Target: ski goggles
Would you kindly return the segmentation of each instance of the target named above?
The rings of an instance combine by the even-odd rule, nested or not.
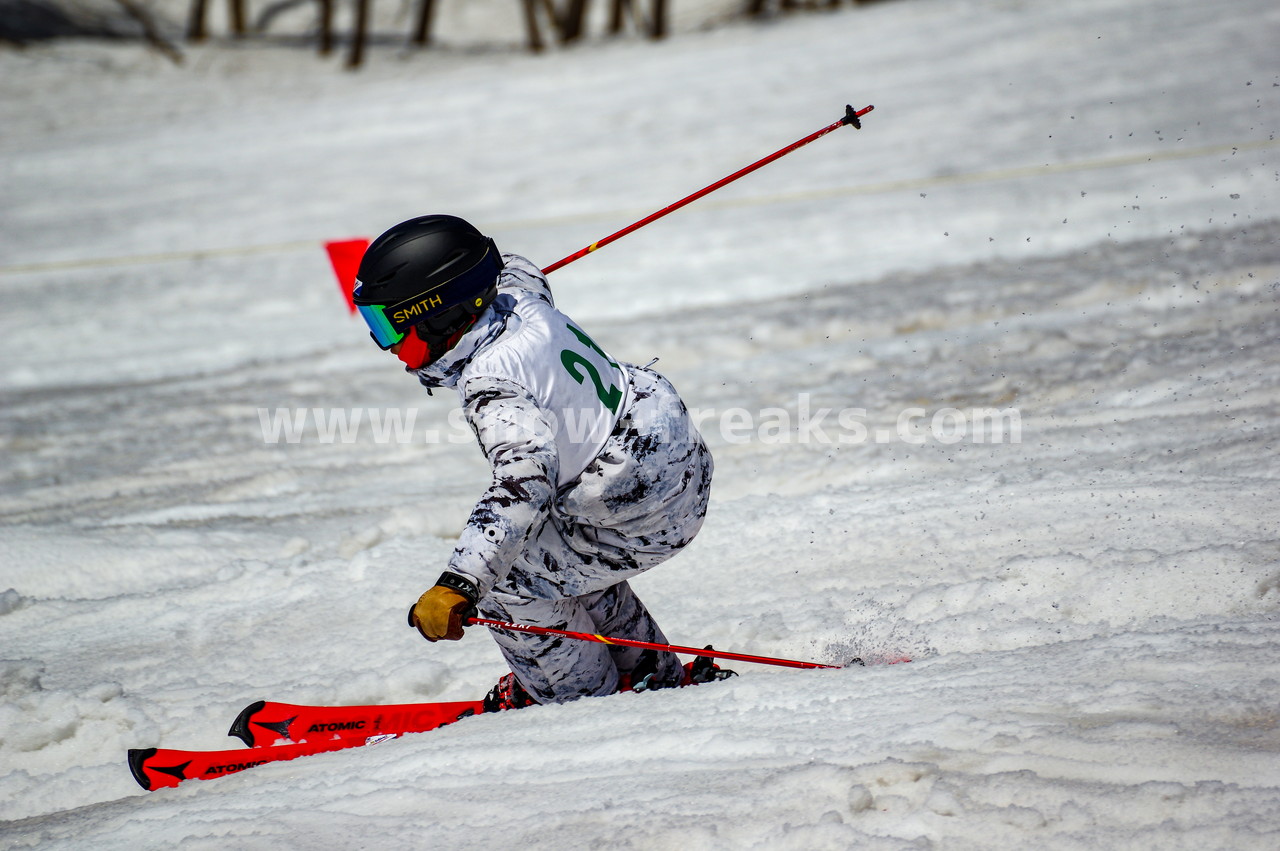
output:
[[[493,286],[503,265],[492,246],[474,266],[459,275],[410,298],[390,305],[374,304],[359,304],[363,286],[358,280],[353,296],[357,309],[369,328],[373,339],[381,349],[387,350],[404,339],[410,328],[425,325],[424,331],[436,334],[441,333],[457,322],[460,313],[468,313],[483,305],[484,300],[480,293],[487,293]]]

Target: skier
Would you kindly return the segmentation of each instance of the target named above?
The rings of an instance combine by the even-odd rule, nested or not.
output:
[[[616,361],[571,319],[556,309],[546,277],[525,257],[499,253],[495,243],[462,218],[430,214],[395,225],[371,244],[360,263],[353,299],[380,348],[392,351],[426,388],[457,387],[466,418],[493,470],[492,482],[474,508],[444,572],[410,611],[409,620],[428,641],[461,639],[464,618],[478,612],[486,618],[667,644],[665,636],[626,580],[670,558],[693,539],[704,521],[713,467],[711,455],[672,385],[655,370]],[[673,654],[492,629],[491,633],[511,669],[485,698],[486,712],[608,694],[623,688],[642,690],[730,676],[702,656],[685,669]]]

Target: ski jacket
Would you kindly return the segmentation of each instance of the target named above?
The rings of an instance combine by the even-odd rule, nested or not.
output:
[[[682,547],[702,523],[711,459],[673,388],[658,374],[616,361],[556,306],[545,276],[527,259],[508,253],[493,304],[452,350],[430,365],[414,372],[426,387],[457,387],[464,415],[493,470],[492,482],[472,512],[448,565],[448,571],[473,583],[481,599],[512,574],[525,586],[538,586],[547,597],[582,593],[583,578],[571,561],[605,562],[602,570],[630,571],[639,567],[650,539],[660,540],[669,557],[672,540]],[[686,467],[695,449],[705,468],[697,479],[703,498],[695,522],[679,517],[682,493],[692,478],[679,470],[668,476],[661,459],[674,458]],[[556,528],[556,546],[547,546],[545,526]]]

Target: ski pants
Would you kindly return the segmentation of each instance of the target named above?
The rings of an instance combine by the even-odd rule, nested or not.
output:
[[[629,366],[633,402],[597,456],[576,481],[562,490],[543,524],[534,530],[508,576],[477,604],[484,617],[552,628],[661,643],[668,641],[627,580],[663,562],[687,545],[701,528],[708,505],[713,465],[711,456],[674,388],[658,372]],[[491,634],[519,682],[541,704],[616,692],[621,675],[632,673],[645,650],[492,629]],[[657,653],[657,682],[676,685],[682,677],[681,663],[674,653]]]

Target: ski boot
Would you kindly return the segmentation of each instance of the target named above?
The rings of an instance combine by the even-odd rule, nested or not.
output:
[[[508,673],[501,678],[484,698],[482,712],[487,713],[523,708],[538,704],[535,700],[528,694],[512,673]]]
[[[685,678],[683,685],[693,685],[722,680],[737,676],[737,671],[721,668],[715,664],[712,657],[704,656],[697,656],[694,660],[684,666]],[[707,645],[705,649],[710,650],[714,649],[711,645]]]

